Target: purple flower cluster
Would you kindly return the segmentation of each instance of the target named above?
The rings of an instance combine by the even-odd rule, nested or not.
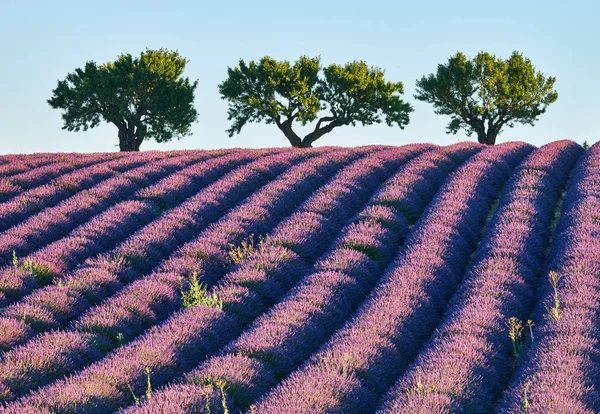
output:
[[[199,280],[206,285],[212,285],[234,265],[228,260],[227,253],[230,245],[239,242],[248,234],[268,231],[293,211],[294,202],[302,201],[346,162],[352,153],[331,155],[327,154],[300,163],[257,191],[242,203],[198,235],[195,239],[185,244],[173,255],[157,267],[153,273],[133,283],[125,289],[88,312],[72,324],[75,329],[85,332],[92,332],[104,335],[114,339],[118,334],[124,341],[128,341],[180,308],[179,293],[192,273],[196,273]],[[148,292],[161,292],[158,296]]]
[[[59,275],[56,264],[48,263],[43,252],[39,252],[20,260],[24,264],[18,266],[14,264],[6,266],[0,271],[0,292],[4,297],[3,301],[13,301],[21,297],[32,289],[48,283]],[[46,249],[65,257],[78,250],[82,250],[79,257],[84,258],[91,256],[95,251],[99,253],[112,245],[108,243],[112,236],[118,241],[124,239],[116,234],[108,234],[108,239],[95,238],[96,244],[91,239],[87,249],[76,242],[80,239],[81,231],[77,229],[59,242],[51,245]],[[74,208],[81,204],[74,201],[73,197],[55,208],[48,214],[43,216],[25,229],[25,233],[29,232],[34,228],[41,228],[49,232],[52,228],[56,229],[62,220],[67,221],[70,227],[73,222]],[[117,185],[111,189],[119,192],[117,199],[108,200],[88,195],[90,210],[87,214],[92,215],[95,210],[119,201],[118,198],[129,198],[122,185],[123,181],[119,180]],[[160,166],[166,162],[159,162],[157,167],[142,167],[138,168],[143,170],[140,175],[130,176],[124,181],[131,186],[138,186],[154,174],[163,174],[164,167]],[[232,159],[227,160],[221,168],[221,172],[232,168],[242,162],[235,154]],[[83,232],[97,233],[97,229],[104,224],[96,220],[95,224],[84,225]],[[28,247],[33,250],[33,247],[24,240],[19,240],[21,244],[13,244],[13,248],[21,245],[23,252]],[[188,160],[180,160],[174,159],[167,164],[169,168]],[[206,163],[211,164],[219,162],[220,158],[216,158]],[[78,217],[82,221],[86,219],[85,215]],[[55,237],[53,232],[48,237]],[[29,241],[36,236],[32,234]],[[105,234],[110,231],[107,227]],[[216,168],[217,173],[220,168]]]
[[[498,411],[502,413],[523,412],[526,404],[528,413],[600,413],[600,223],[598,213],[600,209],[600,145],[595,144],[582,157],[574,171],[564,199],[562,214],[556,230],[554,242],[549,255],[549,266],[538,288],[537,303],[531,318],[535,324],[534,343],[525,348],[509,386],[498,406]],[[550,271],[554,277],[556,283],[552,283]]]
[[[558,141],[539,148],[516,142],[489,147],[467,142],[445,147],[422,145],[391,147],[185,151],[103,154],[48,154],[0,156],[0,413],[126,412],[130,413],[191,412],[234,413],[414,412],[591,413],[600,411],[600,143],[586,151],[571,141]]]
[[[63,154],[37,154],[33,155],[15,154],[1,156],[0,173],[0,182],[5,182],[8,177],[25,172],[35,168],[51,164],[60,158]]]
[[[63,237],[75,227],[91,218],[113,204],[131,197],[136,190],[152,183],[181,167],[183,163],[193,162],[188,155],[177,157],[167,158],[128,171],[106,180],[63,201],[54,207],[46,209],[38,214],[32,216],[20,224],[11,228],[0,234],[0,263],[9,264],[14,251],[19,258],[51,242]]]
[[[109,160],[114,158],[106,154],[99,154],[84,156],[83,157],[73,154],[64,157],[51,164],[37,167],[25,172],[12,176],[6,180],[11,184],[19,187],[23,191],[44,184],[61,175],[72,172],[76,169],[83,168],[98,163]]]
[[[6,202],[16,195],[23,192],[24,190],[31,189],[65,173],[97,163],[118,159],[123,157],[122,155],[102,153],[85,155],[81,154],[47,154],[35,158],[31,156],[24,158],[24,156],[14,156],[9,160],[7,164],[0,166],[0,202]]]
[[[447,180],[417,223],[396,260],[388,267],[374,289],[352,319],[298,370],[292,374],[257,403],[258,413],[293,412],[362,412],[373,408],[379,396],[389,387],[411,360],[436,326],[438,317],[459,283],[471,254],[475,249],[490,210],[501,188],[507,180],[509,173],[522,158],[532,151],[532,146],[520,143],[510,143],[482,150],[471,158]]]
[[[47,184],[24,191],[18,190],[18,195],[0,204],[0,232],[13,227],[25,219],[42,210],[55,205],[78,192],[88,188],[116,175],[121,172],[137,167],[152,160],[147,157],[139,156],[135,157],[122,157],[76,170],[70,173],[59,176]]]
[[[326,250],[331,240],[340,229],[337,220],[331,220],[322,214],[310,211],[306,208],[328,192],[332,198],[346,199],[350,197],[344,189],[349,182],[371,187],[371,191],[365,194],[367,199],[380,185],[371,180],[366,173],[375,170],[380,174],[390,176],[401,164],[424,150],[426,145],[377,152],[344,168],[335,177],[300,206],[297,212],[281,223],[258,251],[250,256],[229,273],[211,290],[210,295],[219,298],[221,307],[194,306],[173,314],[165,323],[150,330],[141,337],[115,351],[109,356],[64,381],[59,381],[20,401],[15,407],[25,408],[34,406],[49,407],[60,411],[76,408],[82,412],[116,408],[133,402],[132,392],[140,395],[146,387],[145,369],[149,369],[152,383],[158,386],[165,383],[219,348],[241,331],[241,327],[254,319],[295,284],[305,274],[308,264]],[[338,212],[348,220],[357,211],[349,209]],[[308,243],[317,243],[316,249],[306,249]],[[297,239],[283,237],[296,234]]]
[[[529,335],[515,336],[514,348],[510,340],[506,325],[510,317],[519,317],[523,329],[530,329],[525,326],[536,285],[544,266],[547,241],[551,236],[550,230],[554,212],[569,174],[582,152],[581,146],[569,141],[556,141],[535,151],[517,167],[504,191],[498,207],[480,244],[463,282],[449,304],[434,335],[420,352],[416,360],[387,395],[379,413],[446,412],[483,413],[492,412],[496,401],[500,396],[511,374],[515,356],[514,351],[520,349]]]
[[[93,304],[120,289],[126,281],[119,278],[127,273],[127,280],[132,279],[136,269],[135,263],[130,269],[122,260],[111,261],[109,256],[95,260],[89,265],[64,278],[60,285],[52,285],[36,292],[6,310],[6,318],[0,319],[0,324],[7,332],[7,342],[19,343],[31,337],[33,333],[63,326],[68,321],[81,314]],[[253,190],[264,184],[268,176],[272,178],[299,159],[311,154],[305,153],[288,153],[266,157],[234,171],[189,199],[180,206],[131,236],[127,242],[117,247],[111,254],[119,258],[137,244],[137,252],[143,257],[145,250],[164,241],[165,235],[176,234],[177,230],[193,234],[219,215],[219,211],[226,210],[245,196],[239,189]],[[98,334],[101,326],[113,326],[117,331],[108,340],[115,338],[116,334],[127,335],[126,325],[128,321],[133,331],[137,325],[147,328],[149,324],[143,323],[144,313],[160,312],[162,301],[173,302],[177,293],[158,277],[153,286],[149,284],[129,289],[130,295],[110,301],[111,306],[103,306],[89,316],[98,315],[91,324],[85,323],[88,318],[75,325],[76,331],[82,335]],[[63,364],[68,354],[55,352],[53,361],[50,355],[44,359],[44,365],[37,366],[29,363],[29,370],[36,373],[27,380],[19,379],[21,384],[27,383],[28,389],[47,383],[56,378],[48,369],[52,360],[55,366]],[[223,166],[230,168],[246,159],[240,155],[233,154],[223,159],[216,158],[208,162],[211,171],[223,171]],[[16,377],[9,375],[21,361],[13,358],[0,362],[0,369],[4,378],[4,384],[11,384]],[[46,349],[45,342],[52,342],[54,332],[17,348],[19,355],[26,354],[28,349]],[[97,336],[101,338],[102,352],[93,355],[101,355],[119,344],[115,343],[108,345],[107,338],[103,335]],[[14,390],[5,399],[23,394]],[[76,360],[86,365],[90,360]],[[154,261],[159,262],[161,258],[157,255]],[[71,366],[80,367],[74,361]],[[24,320],[18,324],[14,320]],[[176,249],[176,243],[170,250]],[[194,222],[189,221],[195,216]]]
[[[290,373],[338,328],[359,304],[398,249],[409,228],[407,219],[394,208],[383,204],[381,200],[394,200],[394,196],[415,198],[428,203],[420,188],[432,189],[430,199],[444,179],[456,166],[449,157],[450,153],[461,159],[480,149],[472,146],[468,151],[461,145],[427,152],[414,159],[384,183],[351,224],[344,228],[333,244],[333,248],[316,263],[314,273],[304,278],[276,305],[258,320],[239,338],[225,348],[221,355],[210,359],[185,377],[186,386],[176,385],[162,390],[151,400],[130,410],[136,412],[155,412],[162,409],[171,412],[194,412],[195,407],[216,403],[222,399],[222,393],[212,393],[210,389],[225,388],[229,407],[246,408],[263,393],[276,384],[277,380]],[[426,182],[421,177],[430,177]]]

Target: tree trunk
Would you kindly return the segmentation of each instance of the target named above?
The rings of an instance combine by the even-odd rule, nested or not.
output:
[[[497,133],[494,131],[488,131],[487,137],[487,141],[484,143],[487,145],[495,145],[496,141]]]
[[[487,133],[481,134],[483,133],[478,133],[478,142],[482,144],[489,145],[495,145],[497,134],[498,133],[492,130],[488,130]]]
[[[346,122],[332,118],[330,119],[324,118],[319,121],[315,130],[301,139],[292,129],[291,125],[292,121],[291,118],[281,123],[279,119],[275,119],[275,122],[280,129],[288,139],[293,147],[298,148],[312,148],[312,143],[327,133],[331,132],[335,128],[339,126],[349,124]],[[322,120],[329,121],[333,121],[324,127],[320,127]]]
[[[137,144],[134,134],[129,134],[127,130],[119,130],[119,147],[121,152],[139,151],[140,145]]]
[[[304,138],[298,145],[294,145],[294,147],[299,148],[312,148],[312,143],[307,141]]]
[[[346,124],[344,122],[336,119],[335,119],[324,127],[319,127],[320,121],[316,129],[312,132],[308,134],[302,139],[300,147],[303,148],[308,148],[312,147],[312,143],[318,139],[322,136],[330,132],[335,128]]]
[[[143,142],[143,137],[140,133],[140,128],[138,127],[136,132],[135,125],[132,123],[128,123],[128,127],[124,128],[119,128],[119,134],[118,132],[119,142],[119,147],[121,152],[139,151],[142,140]]]

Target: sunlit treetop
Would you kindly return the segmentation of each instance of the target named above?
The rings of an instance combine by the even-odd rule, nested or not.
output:
[[[554,89],[555,77],[546,77],[540,72],[536,71],[530,60],[515,50],[507,61],[485,52],[480,52],[473,60],[467,59],[465,55],[459,52],[449,58],[448,63],[438,65],[437,72],[423,77],[417,81],[417,91],[415,98],[433,104],[436,114],[450,115],[451,119],[447,127],[447,132],[455,134],[461,129],[465,130],[467,135],[476,134],[480,143],[494,145],[497,136],[505,125],[512,127],[517,123],[534,125],[540,115],[544,113],[549,105],[557,100],[558,94]]]
[[[230,137],[239,132],[247,122],[264,122],[277,125],[294,147],[309,147],[319,138],[339,126],[360,124],[367,125],[384,122],[390,126],[396,125],[402,128],[409,122],[409,113],[414,109],[399,97],[403,92],[403,83],[386,81],[383,70],[369,66],[363,61],[350,62],[343,66],[335,64],[322,68],[320,58],[301,57],[295,62],[277,61],[266,55],[259,62],[251,61],[247,63],[241,58],[237,67],[228,69],[228,78],[218,86],[222,98],[229,100],[228,119],[232,121],[231,128],[227,130]],[[292,129],[294,121],[304,125],[315,121],[316,125],[312,132],[301,138]]]

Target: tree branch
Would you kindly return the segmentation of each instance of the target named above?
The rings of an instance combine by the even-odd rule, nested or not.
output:
[[[324,117],[319,119],[315,128],[313,132],[315,132],[319,130],[322,122],[334,121],[337,118],[333,117]]]
[[[325,134],[331,132],[335,128],[346,124],[348,123],[338,119],[334,119],[332,122],[322,128],[316,129],[312,132],[306,135],[302,141],[302,147],[311,147],[313,142],[315,141]]]
[[[278,127],[284,134],[288,139],[290,143],[293,147],[298,147],[302,146],[302,141],[300,137],[292,130],[291,125],[293,120],[289,116],[287,120],[282,123],[280,117],[276,118],[273,118],[275,122]]]

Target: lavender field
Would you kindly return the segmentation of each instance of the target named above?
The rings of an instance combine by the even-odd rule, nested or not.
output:
[[[600,413],[600,143],[586,150],[572,141],[558,141],[536,148],[521,141],[489,146],[466,142],[444,147],[427,144],[341,148],[186,151],[103,154],[49,154],[0,156],[0,413],[526,413]]]

